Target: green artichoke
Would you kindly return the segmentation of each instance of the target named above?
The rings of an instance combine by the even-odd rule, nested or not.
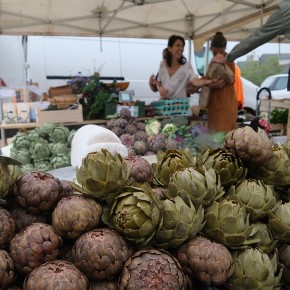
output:
[[[60,125],[56,125],[49,133],[49,138],[50,142],[55,143],[59,143],[57,142],[63,143],[67,143],[67,141],[69,134],[70,131],[69,131],[68,127],[67,127]]]
[[[149,249],[137,251],[131,258],[127,260],[123,268],[119,281],[119,290],[132,289],[166,289],[185,290],[187,289],[188,281],[178,261],[169,253],[164,250],[160,250],[149,248]]]
[[[242,248],[255,243],[258,243],[260,240],[255,237],[257,230],[253,225],[250,225],[249,216],[246,211],[246,208],[242,206],[236,201],[229,198],[226,198],[219,201],[214,201],[207,209],[205,213],[205,225],[203,228],[203,233],[209,237],[213,239],[218,241],[231,249]]]
[[[157,162],[152,164],[152,165],[157,183],[163,186],[167,186],[169,182],[170,176],[177,171],[181,169],[187,168],[194,165],[194,160],[193,156],[188,149],[180,150],[168,150],[164,152],[162,151],[158,151],[157,156]]]
[[[256,230],[255,238],[260,240],[257,244],[256,246],[264,252],[268,254],[272,253],[276,248],[278,243],[278,240],[276,240],[273,238],[271,233],[267,224],[259,222],[253,224]]]
[[[49,171],[53,169],[50,161],[48,160],[34,160],[34,168],[37,170],[46,172]]]
[[[11,148],[10,155],[11,158],[14,158],[20,162],[24,165],[25,164],[30,164],[31,162],[31,153],[30,155],[29,149],[25,149],[23,148],[19,149]]]
[[[282,276],[282,280],[286,285],[290,283],[290,267],[289,263],[290,251],[290,245],[288,244],[282,244],[278,249],[279,259],[279,263],[281,266],[283,270]]]
[[[194,237],[202,228],[204,224],[204,210],[202,206],[201,206],[196,210],[189,198],[186,203],[181,197],[176,196],[172,201],[168,199],[162,201],[164,207],[163,216],[163,223],[161,228],[157,232],[154,238],[154,246],[166,249],[169,248],[175,248],[179,246],[184,242]]]
[[[71,147],[71,144],[74,136],[77,131],[77,130],[74,129],[70,131],[68,135],[67,140],[68,147]]]
[[[84,274],[73,264],[67,261],[60,260],[56,260],[47,262],[41,265],[37,268],[32,271],[26,278],[23,285],[25,290],[43,290],[52,289],[75,290],[85,290],[89,289],[89,284],[88,280]]]
[[[245,179],[247,172],[247,168],[243,164],[240,158],[223,148],[211,149],[213,148],[208,148],[203,150],[198,154],[197,159],[197,165],[200,166],[204,165],[207,169],[212,168],[216,170],[220,177],[221,182],[221,186],[226,189],[233,185],[235,185],[239,182]]]
[[[188,195],[195,207],[203,206],[207,207],[213,202],[211,201],[217,200],[224,195],[224,191],[220,183],[220,178],[216,171],[212,168],[207,170],[204,166],[196,168],[191,167],[179,170],[171,175],[168,186],[168,191],[165,193],[169,199],[179,196],[186,198]]]
[[[59,154],[51,158],[51,165],[52,169],[62,168],[63,167],[67,167],[71,165],[70,158],[70,156],[66,154]]]
[[[0,186],[0,198],[5,197],[11,188],[12,188],[16,181],[20,173],[20,167],[21,163],[18,161],[12,158],[3,156],[0,156],[0,177],[1,181]]]
[[[282,204],[279,204],[275,210],[271,211],[269,211],[269,228],[274,238],[282,242],[289,243],[290,243],[290,202]]]
[[[57,125],[53,123],[45,123],[41,125],[37,128],[36,128],[40,136],[46,140],[48,140],[50,134]]]
[[[163,206],[157,195],[148,184],[144,183],[138,187],[129,186],[122,189],[121,191],[110,208],[106,208],[103,217],[104,222],[118,231],[123,236],[128,239],[140,244],[145,245],[151,240],[162,225],[162,216]]]
[[[32,157],[35,160],[45,160],[49,158],[51,154],[51,153],[48,142],[38,142],[40,143],[36,143],[30,150]]]
[[[49,147],[53,157],[61,154],[68,155],[69,155],[70,151],[69,147],[68,147],[67,143],[64,143],[59,142],[55,143],[49,143]]]
[[[76,168],[76,173],[77,183],[73,182],[71,183],[74,189],[84,194],[90,195],[94,198],[101,200],[108,198],[110,194],[114,194],[127,182],[129,175],[128,169],[126,164],[121,155],[116,153],[114,155],[107,150],[103,149],[99,152],[94,152],[90,153],[82,160],[82,164],[80,168]]]
[[[27,149],[29,150],[31,146],[31,143],[29,138],[27,134],[23,132],[17,132],[14,136],[12,140],[13,148],[18,149]]]
[[[281,145],[273,145],[273,155],[271,159],[265,164],[256,168],[250,170],[250,175],[255,178],[262,180],[267,184],[278,186],[290,186],[290,160],[287,154]]]
[[[235,251],[232,253],[235,267],[234,273],[225,283],[226,288],[230,290],[267,290],[280,289],[275,287],[277,287],[281,278],[282,272],[281,270],[276,277],[277,263],[277,258],[275,253],[272,258],[265,253],[263,253],[260,249],[248,248],[241,251]]]
[[[241,203],[244,207],[245,206],[250,215],[250,219],[254,221],[261,220],[268,216],[268,211],[273,210],[277,206],[276,195],[275,191],[273,187],[269,185],[265,185],[263,181],[254,179],[247,179],[242,181],[237,186],[233,186],[229,189],[228,194],[234,199]]]
[[[234,268],[234,263],[231,254],[227,248],[223,245],[219,243],[212,241],[205,237],[201,236],[196,236],[196,237],[186,242],[177,249],[176,257],[179,262],[183,268],[186,274],[202,282],[203,284],[208,285],[214,284],[217,285],[221,285],[233,274]],[[200,289],[206,289],[204,285],[204,287]]]

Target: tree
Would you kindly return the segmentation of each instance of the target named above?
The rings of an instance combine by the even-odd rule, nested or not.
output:
[[[260,86],[263,80],[267,77],[271,75],[278,74],[283,72],[283,66],[279,64],[278,57],[272,56],[274,57],[267,58],[264,62],[259,61],[261,60],[255,61],[252,59],[248,59],[245,63],[241,70],[242,74],[243,77],[249,80],[258,86]]]

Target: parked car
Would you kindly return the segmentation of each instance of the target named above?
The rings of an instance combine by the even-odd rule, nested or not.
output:
[[[267,77],[264,81],[263,81],[259,89],[264,88],[269,88],[271,92],[272,98],[273,99],[281,99],[290,98],[290,93],[287,89],[288,78],[288,74],[278,74]],[[269,94],[266,90],[262,90],[259,96],[260,96],[261,100],[263,98],[267,98]]]
[[[244,93],[244,107],[246,108],[250,108],[254,110],[256,109],[257,103],[256,98],[259,87],[250,81],[242,77],[242,81]]]

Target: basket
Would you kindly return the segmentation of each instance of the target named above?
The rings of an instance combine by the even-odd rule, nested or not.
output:
[[[154,108],[157,114],[160,115],[166,116],[171,115],[176,115],[187,116],[190,114],[190,110],[189,99],[173,99],[169,100],[164,100],[153,102],[151,104]]]

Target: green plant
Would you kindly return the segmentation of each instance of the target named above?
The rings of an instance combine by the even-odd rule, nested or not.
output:
[[[270,115],[270,123],[274,124],[281,123],[286,124],[288,121],[288,114],[289,110],[287,109],[282,109],[274,108]]]

